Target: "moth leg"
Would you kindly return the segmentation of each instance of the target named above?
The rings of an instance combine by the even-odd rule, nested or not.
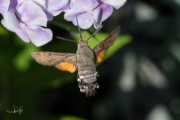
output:
[[[80,81],[79,84],[80,92],[84,93],[85,91],[83,87],[82,86],[82,81]]]
[[[99,84],[97,82],[96,85],[95,84],[94,89],[97,88],[98,89],[99,88]]]
[[[99,76],[98,72],[95,72],[94,75],[98,77],[99,77]]]
[[[78,85],[80,89],[80,92],[84,93],[85,91],[82,85],[84,84],[82,80],[84,79],[77,78],[80,80]]]
[[[77,74],[77,82],[81,82],[81,80]]]

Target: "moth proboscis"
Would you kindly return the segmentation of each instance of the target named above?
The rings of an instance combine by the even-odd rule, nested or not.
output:
[[[101,29],[99,29],[92,35],[87,40],[83,40],[81,36],[81,38],[77,43],[77,50],[76,54],[74,53],[66,53],[58,52],[60,53],[50,52],[34,52],[33,51],[32,56],[36,61],[37,63],[48,66],[54,66],[58,69],[64,71],[70,72],[72,73],[76,71],[77,68],[78,70],[78,74],[77,81],[79,82],[78,86],[79,84],[80,91],[85,93],[87,97],[90,96],[94,96],[96,93],[96,89],[99,88],[99,83],[98,85],[97,78],[98,74],[96,70],[96,64],[101,62],[105,55],[106,51],[114,42],[118,36],[119,34],[120,27],[119,26],[113,30],[106,38],[92,49],[90,48],[88,44],[88,40],[98,31]],[[68,39],[58,37],[61,39],[66,40],[70,40]]]

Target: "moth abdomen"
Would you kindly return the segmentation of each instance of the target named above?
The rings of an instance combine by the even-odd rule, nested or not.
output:
[[[97,71],[93,68],[86,69],[88,68],[84,69],[79,69],[78,74],[78,75],[80,79],[84,79],[84,82],[88,83],[96,81],[97,72],[95,72]]]
[[[89,83],[86,83],[82,80],[81,80],[78,85],[79,85],[80,91],[81,92],[85,93],[86,95],[86,97],[93,96],[97,93],[96,90],[97,89],[99,88],[99,85],[97,81]]]
[[[79,79],[78,77],[79,87],[81,92],[85,92],[85,93],[87,97],[92,96],[94,96],[96,93],[96,89],[99,88],[99,84],[97,82],[97,77],[98,75],[95,69],[86,69],[82,70],[79,70],[78,73]]]

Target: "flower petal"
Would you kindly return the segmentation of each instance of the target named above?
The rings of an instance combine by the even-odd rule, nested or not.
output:
[[[72,22],[73,22],[74,25],[77,25],[77,21],[78,19],[79,27],[83,29],[87,29],[91,27],[94,22],[93,15],[86,12],[86,13],[77,14],[77,19],[76,21],[76,17],[74,17]]]
[[[12,28],[10,28],[12,27],[8,25],[4,19],[3,20],[2,18],[1,23],[4,27],[10,31],[14,32],[16,30]]]
[[[19,6],[21,6],[22,3],[28,0],[17,0],[17,4],[18,3],[16,8],[17,8],[18,10]]]
[[[39,27],[41,26],[29,26],[27,32],[29,36],[30,40],[31,38],[32,43],[36,45],[37,46],[41,46],[51,41],[52,39],[52,31],[50,29]]]
[[[73,9],[69,9],[71,10],[66,11],[64,15],[64,19],[66,19],[68,21],[73,21],[74,16],[75,18],[76,13],[74,13]]]
[[[28,36],[26,32],[26,26],[24,24],[20,24],[20,27],[16,28],[13,28],[7,24],[5,20],[3,19],[1,22],[3,26],[7,28],[9,30],[16,33],[24,42],[29,42],[30,41]]]
[[[8,26],[9,29],[14,30],[18,28],[19,27],[19,23],[16,17],[14,12],[9,11],[5,13],[4,16],[3,16],[5,21]]]
[[[103,2],[113,6],[117,9],[118,9],[122,6],[124,5],[127,0],[100,0]]]
[[[10,5],[10,1],[8,0],[0,0],[0,13],[3,14],[8,11],[9,5]]]
[[[35,1],[37,3],[38,3],[43,6],[45,7],[46,3],[46,0],[32,0]]]
[[[70,1],[68,0],[47,0],[47,8],[49,12],[51,12],[55,17],[57,15],[64,10],[66,10],[70,8]]]
[[[43,11],[40,6],[39,6],[35,3],[32,1],[25,1],[27,2],[23,2],[20,7],[19,7],[17,11],[19,12],[19,16],[21,20],[22,21],[27,25],[37,25],[46,26],[47,22],[47,18],[45,13]]]
[[[17,0],[10,0],[10,4],[8,10],[8,11],[15,12],[16,10],[17,5],[17,3],[18,5]]]
[[[22,4],[24,2],[28,0],[17,0],[18,4]]]
[[[49,21],[51,21],[53,18],[53,14],[48,11],[47,9],[43,8],[42,8],[44,12],[45,13],[48,20]]]
[[[27,29],[26,25],[21,23],[20,26],[15,32],[23,41],[28,43],[29,42],[30,42],[29,36],[28,35],[26,31],[27,31]]]
[[[98,0],[71,0],[72,4],[71,2],[72,8],[73,9],[75,13],[83,12],[92,10],[98,6],[100,4],[96,1]]]
[[[95,21],[94,26],[97,30],[101,25],[101,22],[107,19],[113,12],[113,7],[112,6],[105,3],[102,3],[101,5],[97,7],[94,11],[94,17]]]
[[[75,14],[80,14],[84,13],[83,14],[89,11],[90,12],[100,4],[96,1],[98,0],[71,0],[71,9],[66,11],[65,12],[64,18],[68,21],[77,21],[73,19],[75,18],[74,17],[77,15]],[[88,14],[86,17],[89,16]],[[91,18],[90,16],[89,18]],[[91,19],[90,21],[92,21]],[[90,22],[89,24],[91,24]],[[88,24],[87,26],[89,26]],[[74,23],[75,25],[75,22]]]

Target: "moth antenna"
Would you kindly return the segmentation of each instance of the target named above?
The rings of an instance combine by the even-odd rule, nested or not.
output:
[[[57,36],[57,38],[61,40],[73,42],[78,43],[76,41],[69,39]]]
[[[79,25],[77,16],[76,14],[76,18],[79,31],[81,40],[83,40],[82,37],[81,31]]]
[[[88,42],[88,40],[96,34],[103,26],[102,26],[96,30],[86,41]]]

